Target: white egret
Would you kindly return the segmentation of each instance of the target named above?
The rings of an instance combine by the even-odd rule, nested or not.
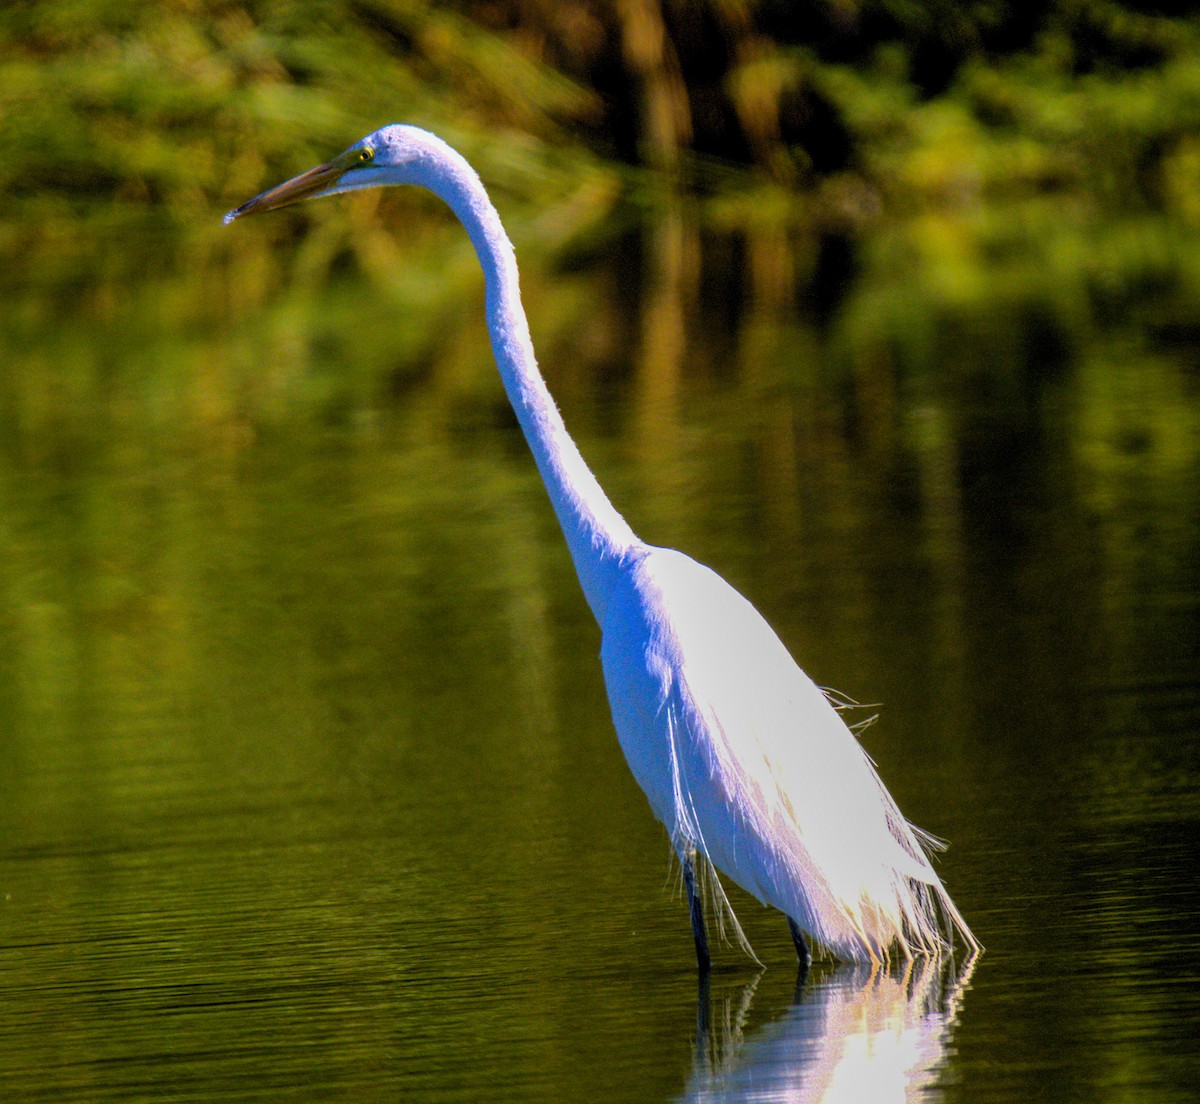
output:
[[[839,959],[881,962],[896,948],[905,956],[951,949],[956,934],[972,953],[980,947],[931,866],[927,851],[935,841],[905,820],[860,745],[827,697],[803,672],[756,609],[720,577],[681,552],[643,543],[614,508],[580,455],[539,372],[520,295],[515,253],[480,179],[461,155],[428,131],[391,124],[362,139],[338,157],[257,196],[225,216],[225,222],[306,199],[379,186],[411,184],[427,188],[451,206],[473,242],[486,278],[486,315],[497,366],[560,523],[585,597],[602,631],[601,661],[615,729],[629,765],[681,859],[698,962],[704,971],[710,962],[701,887],[706,879],[721,920],[728,919],[742,946],[753,955],[712,867],[786,915],[801,963],[808,963],[804,932]]]

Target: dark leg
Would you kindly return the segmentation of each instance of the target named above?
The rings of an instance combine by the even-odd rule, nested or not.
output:
[[[798,957],[801,981],[806,976],[812,960],[810,952],[801,930],[794,920],[789,915],[788,924]]]
[[[702,904],[696,881],[694,860],[696,852],[692,851],[683,856],[683,870],[688,899],[698,965],[702,974],[706,974],[710,968],[711,963],[704,924]]]

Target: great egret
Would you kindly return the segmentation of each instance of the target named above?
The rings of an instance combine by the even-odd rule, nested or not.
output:
[[[698,962],[707,971],[710,960],[703,913],[702,884],[706,880],[722,923],[726,917],[747,953],[752,951],[712,868],[785,914],[803,966],[810,960],[804,932],[838,958],[879,963],[897,946],[905,957],[951,949],[956,932],[971,953],[980,947],[931,866],[926,850],[936,842],[904,819],[857,740],[825,694],[806,676],[756,609],[713,571],[680,552],[643,543],[611,504],[571,439],[537,366],[519,290],[515,253],[481,181],[463,157],[434,135],[412,126],[389,125],[360,140],[339,156],[253,198],[225,216],[225,222],[302,200],[378,186],[412,184],[430,189],[452,208],[472,240],[485,275],[487,320],[497,366],[562,528],[583,592],[602,631],[601,662],[615,728],[627,762],[681,859]]]

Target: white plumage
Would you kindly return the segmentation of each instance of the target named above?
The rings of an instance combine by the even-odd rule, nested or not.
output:
[[[679,552],[645,545],[612,506],[571,439],[537,366],[521,301],[515,254],[480,180],[463,158],[438,138],[417,128],[393,125],[371,134],[331,161],[263,193],[226,216],[226,221],[308,198],[385,185],[417,183],[447,201],[470,235],[485,274],[487,319],[498,369],[564,533],[584,594],[602,630],[602,664],[616,730],[630,767],[683,861],[699,964],[707,969],[709,954],[695,874],[709,864],[788,917],[803,962],[808,953],[799,932],[806,932],[839,958],[878,962],[896,946],[905,955],[949,949],[957,933],[972,952],[979,947],[930,864],[925,850],[933,841],[906,822],[839,713],[798,666],[758,612],[716,574]],[[713,894],[747,951],[753,954],[714,875]]]
[[[840,959],[881,960],[894,942],[906,954],[948,946],[955,927],[972,949],[975,941],[932,868],[922,844],[931,842],[905,821],[862,748],[826,695],[805,675],[756,609],[714,572],[675,550],[648,548],[635,556],[613,595],[603,626],[602,662],[616,729],[631,769],[682,857],[693,851],[761,901],[782,911]]]

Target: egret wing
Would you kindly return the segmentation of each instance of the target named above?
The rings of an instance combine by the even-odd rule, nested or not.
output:
[[[826,696],[799,667],[755,608],[713,572],[676,551],[653,550],[630,572],[628,585],[615,594],[606,620],[602,658],[618,736],[634,774],[680,850],[693,848],[758,899],[781,910],[841,958],[882,958],[895,939],[906,952],[940,946],[953,926],[970,936],[930,864],[918,832],[907,822],[882,784],[869,758]]]

